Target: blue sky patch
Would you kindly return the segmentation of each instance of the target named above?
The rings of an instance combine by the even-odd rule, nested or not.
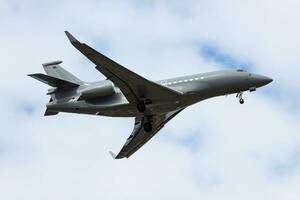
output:
[[[273,175],[278,176],[285,176],[290,175],[299,170],[300,166],[300,150],[297,151],[285,159],[283,160],[274,162],[271,168],[271,171]]]
[[[35,111],[35,109],[33,105],[29,103],[24,103],[26,102],[19,104],[17,107],[17,111],[30,116],[31,115],[33,115]]]
[[[182,138],[178,139],[177,143],[178,142],[181,145],[188,147],[192,152],[197,152],[202,145],[201,145],[203,141],[203,135],[200,133],[196,132],[192,134],[189,134],[186,136]]]
[[[247,70],[251,70],[252,66],[252,65],[249,61],[245,61],[237,58],[232,55],[229,54],[224,51],[223,51],[218,47],[216,45],[210,44],[202,44],[200,50],[200,54],[207,60],[209,60],[220,64],[227,68],[231,69],[235,69],[239,68]]]

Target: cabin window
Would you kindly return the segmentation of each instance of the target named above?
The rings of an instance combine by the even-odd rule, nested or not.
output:
[[[241,69],[237,69],[237,72],[245,72],[245,70]]]

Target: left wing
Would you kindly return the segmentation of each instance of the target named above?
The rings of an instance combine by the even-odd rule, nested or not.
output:
[[[127,140],[120,152],[116,156],[114,153],[110,152],[111,155],[116,159],[120,159],[125,157],[128,158],[140,148],[157,133],[160,129],[164,127],[165,124],[183,110],[184,109],[179,109],[181,110],[174,111],[161,115],[157,115],[150,117],[150,120],[152,124],[152,131],[148,132],[144,131],[143,125],[147,122],[146,117],[136,117],[135,120],[134,130]]]
[[[122,92],[130,103],[136,103],[144,99],[148,99],[152,100],[165,98],[166,99],[177,97],[182,94],[178,92],[168,88],[146,79],[143,77],[133,72],[114,61],[85,44],[80,42],[73,36],[67,31],[65,33],[73,46],[77,49],[96,65],[96,69],[99,71],[114,83]]]

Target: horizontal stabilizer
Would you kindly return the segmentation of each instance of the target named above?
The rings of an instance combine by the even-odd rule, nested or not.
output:
[[[44,114],[44,116],[49,116],[58,114],[60,112],[54,111],[52,111],[48,109],[47,108]]]
[[[63,88],[70,87],[75,87],[79,86],[78,84],[64,80],[50,76],[44,74],[38,73],[36,74],[31,74],[27,75],[29,76],[44,83],[49,85],[53,87]]]

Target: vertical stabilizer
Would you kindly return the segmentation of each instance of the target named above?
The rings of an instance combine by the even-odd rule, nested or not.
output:
[[[59,65],[60,63],[61,65],[62,61],[55,61],[53,62],[45,63],[44,62],[43,67],[47,75],[73,83],[80,85],[84,82],[69,72],[67,71]]]

